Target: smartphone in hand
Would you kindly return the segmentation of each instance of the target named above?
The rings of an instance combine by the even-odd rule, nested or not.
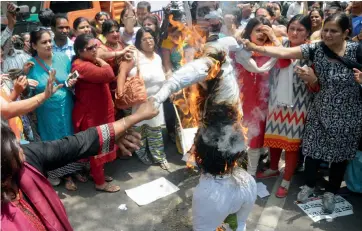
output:
[[[68,84],[70,80],[75,79],[77,79],[79,76],[79,74],[77,70],[75,71],[74,72],[69,74],[67,80],[65,82],[66,87],[70,86],[68,85],[70,84]]]

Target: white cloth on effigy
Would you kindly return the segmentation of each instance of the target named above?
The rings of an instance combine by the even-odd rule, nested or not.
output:
[[[216,176],[216,177],[209,174],[202,174],[200,178],[199,182],[194,191],[192,204],[193,222],[193,231],[207,231],[216,230],[229,214],[236,214],[238,227],[236,231],[242,231],[246,230],[246,221],[253,208],[253,206],[257,197],[257,186],[255,180],[247,172],[240,168],[235,168],[231,175]]]

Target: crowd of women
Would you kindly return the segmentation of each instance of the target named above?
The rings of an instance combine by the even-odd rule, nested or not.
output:
[[[139,2],[135,9],[129,3],[118,18],[113,19],[105,12],[99,12],[92,21],[80,16],[70,26],[66,15],[54,14],[48,8],[39,14],[43,26],[20,36],[11,36],[16,18],[10,3],[7,15],[9,23],[2,36],[1,114],[21,143],[31,143],[35,141],[54,141],[76,133],[92,136],[90,128],[99,126],[100,144],[94,144],[77,135],[78,142],[86,142],[87,150],[77,151],[72,145],[67,152],[79,153],[74,157],[69,157],[47,166],[32,158],[30,165],[47,175],[52,185],[60,185],[60,179],[64,179],[67,190],[78,190],[74,181],[85,182],[92,177],[97,191],[116,192],[121,188],[110,183],[113,178],[104,174],[104,165],[118,158],[125,159],[133,151],[145,165],[158,164],[163,170],[171,170],[166,158],[162,133],[165,123],[171,140],[175,140],[177,122],[171,100],[165,102],[158,115],[153,112],[145,113],[145,108],[151,112],[150,105],[135,105],[120,109],[117,105],[117,97],[124,94],[125,79],[142,76],[148,97],[156,94],[167,79],[187,61],[190,44],[181,24],[187,25],[185,9],[179,3],[178,13],[167,8],[161,25],[161,19],[152,13],[149,2]],[[334,212],[334,195],[338,192],[345,175],[348,188],[355,192],[362,192],[361,160],[362,156],[358,149],[362,135],[362,100],[361,96],[362,72],[362,2],[354,1],[345,6],[337,2],[294,2],[290,4],[278,2],[243,2],[233,7],[221,2],[195,2],[190,6],[193,23],[201,27],[207,21],[205,32],[208,41],[231,35],[251,53],[248,62],[257,65],[246,65],[245,58],[236,52],[230,51],[239,83],[243,114],[242,125],[248,128],[248,173],[259,180],[280,175],[279,162],[283,149],[285,154],[284,176],[276,196],[282,198],[287,196],[290,183],[298,164],[304,166],[305,185],[298,195],[298,200],[304,202],[312,195],[317,184],[317,171],[325,162],[330,169],[329,182],[323,197],[325,211]],[[109,139],[131,127],[141,135],[139,148],[130,151],[135,134],[126,134],[117,150]],[[260,156],[265,154],[268,149],[270,164],[266,170],[258,168]],[[9,188],[14,189],[4,183],[9,174],[4,174],[2,164],[2,191],[10,194]],[[2,162],[8,157],[3,150],[11,151],[14,147],[4,148],[2,140]],[[114,123],[118,126],[123,123],[123,130],[100,125]],[[19,208],[26,209],[28,205],[20,200]],[[32,225],[42,226],[37,216]],[[74,79],[70,78],[76,71],[79,77]],[[12,57],[14,52],[23,55],[26,59],[19,55]],[[132,119],[138,113],[143,115]],[[36,149],[23,151],[31,153]]]

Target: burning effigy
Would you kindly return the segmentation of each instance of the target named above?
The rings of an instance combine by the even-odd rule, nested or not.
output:
[[[235,75],[231,60],[228,55],[228,49],[227,45],[232,38],[228,37],[204,44],[197,52],[198,54],[196,59],[186,64],[173,73],[172,77],[165,82],[159,92],[153,96],[155,100],[155,106],[159,107],[170,95],[192,85],[190,96],[189,109],[197,124],[198,129],[191,152],[191,156],[202,171],[199,184],[195,190],[193,200],[193,220],[194,230],[215,230],[229,214],[243,212],[244,216],[237,216],[239,226],[245,226],[246,219],[256,199],[256,184],[253,178],[235,163],[244,155],[247,147],[246,140],[247,129],[242,126],[242,110],[239,93],[239,87]]]

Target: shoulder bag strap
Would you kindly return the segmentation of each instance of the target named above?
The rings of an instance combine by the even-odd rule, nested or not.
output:
[[[324,52],[329,58],[338,60],[340,62],[346,66],[350,69],[356,68],[357,69],[362,70],[362,64],[359,63],[344,57],[342,57],[338,55],[331,50],[323,43],[321,45]]]
[[[50,70],[47,68],[46,67],[39,59],[39,57],[34,57],[37,62],[44,70],[48,75],[49,73]],[[59,85],[60,84],[58,80],[55,78],[55,82]]]

